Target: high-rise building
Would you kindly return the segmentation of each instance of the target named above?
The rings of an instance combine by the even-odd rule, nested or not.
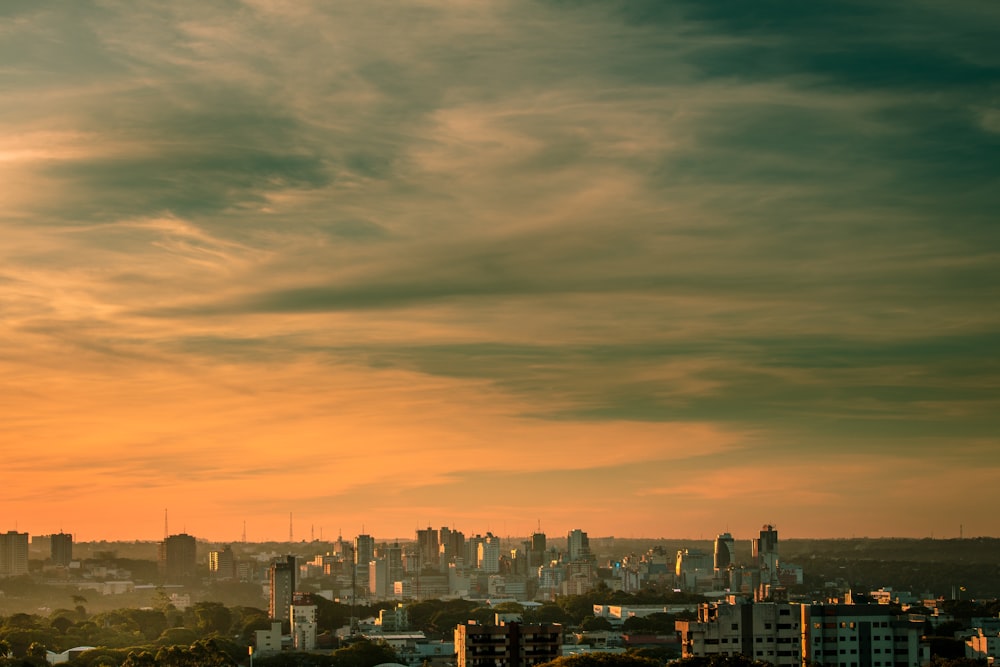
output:
[[[454,642],[457,658],[457,667],[494,667],[499,664],[508,667],[528,667],[553,660],[560,656],[562,637],[562,626],[557,624],[522,624],[519,620],[503,620],[498,617],[495,625],[479,625],[472,621],[455,627]]]
[[[570,561],[589,559],[590,553],[589,539],[587,533],[579,529],[574,529],[567,534],[567,548]]]
[[[735,542],[731,534],[727,532],[718,535],[715,542],[714,555],[714,569],[717,571],[724,570],[735,564]]]
[[[354,560],[356,584],[359,592],[366,593],[369,587],[369,563],[374,559],[375,543],[373,536],[365,534],[360,534],[355,538],[354,547]]]
[[[236,560],[231,546],[227,545],[221,550],[214,550],[209,552],[209,569],[210,575],[217,580],[222,581],[231,580],[236,578]]]
[[[269,568],[269,617],[273,620],[283,621],[290,620],[290,609],[295,589],[296,573],[296,560],[294,555],[288,555],[284,561],[274,561]]]
[[[421,565],[421,569],[428,568],[437,568],[439,563],[439,549],[438,532],[430,527],[416,532],[418,551]]]
[[[752,555],[760,572],[760,584],[765,585],[778,584],[778,567],[779,563],[778,550],[778,532],[772,525],[768,524],[762,527],[759,538],[752,541]]]
[[[195,537],[184,533],[168,536],[160,543],[158,564],[161,577],[166,581],[178,583],[196,576],[196,566],[197,562]]]
[[[537,567],[545,564],[544,557],[546,550],[546,535],[540,531],[532,534],[530,540],[530,547],[528,550],[529,565],[532,567]]]
[[[16,531],[9,531],[4,534],[0,534],[0,576],[20,576],[28,573],[28,543],[29,537],[28,533],[20,533]]]
[[[309,594],[295,593],[290,606],[290,622],[293,648],[297,651],[313,651],[316,647],[317,631],[318,625],[317,620],[318,608]]]
[[[54,565],[66,567],[72,562],[73,554],[73,538],[71,534],[61,533],[51,535],[50,540],[50,550],[51,560]]]
[[[488,532],[487,535],[478,545],[477,550],[477,568],[485,573],[490,574],[500,572],[500,539]]]

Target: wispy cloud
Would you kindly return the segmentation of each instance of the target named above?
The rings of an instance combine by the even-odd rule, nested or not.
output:
[[[729,509],[744,478],[785,474],[774,495],[748,491],[746,507],[816,532],[790,508],[851,499],[846,485],[801,483],[817,468],[876,481],[830,452],[887,468],[899,496],[871,531],[888,534],[923,475],[969,467],[941,452],[971,452],[981,470],[996,467],[998,280],[997,58],[990,9],[978,3],[788,6],[734,3],[382,2],[350,4],[250,0],[217,4],[100,1],[57,8],[19,3],[1,10],[0,213],[0,442],[7,452],[33,448],[15,463],[24,479],[61,489],[37,516],[56,516],[74,489],[107,503],[135,480],[134,518],[162,510],[165,495],[202,498],[228,526],[227,498],[273,518],[280,535],[290,489],[321,518],[339,512],[409,527],[416,520],[483,519],[488,509],[465,505],[476,488],[555,490],[544,514],[571,522],[575,507],[613,533],[623,509],[641,499],[698,497],[689,520],[636,513],[628,532],[692,534]],[[609,508],[589,488],[633,484],[635,493]],[[890,463],[905,445],[925,465],[897,471]],[[79,482],[54,474],[63,460],[79,467]],[[27,504],[28,481],[9,492]]]

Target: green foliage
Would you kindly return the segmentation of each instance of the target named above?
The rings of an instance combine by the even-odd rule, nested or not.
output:
[[[672,667],[770,667],[770,663],[754,660],[744,655],[728,656],[717,655],[709,657],[695,657],[683,658],[672,663]]]
[[[622,631],[626,633],[641,634],[668,634],[673,635],[675,631],[675,615],[662,612],[643,617],[631,617],[625,620],[622,626]]]
[[[662,667],[663,663],[649,658],[626,654],[610,654],[596,653],[561,657],[541,665],[541,667]]]
[[[364,640],[353,643],[333,653],[333,667],[371,667],[388,662],[398,662],[398,656],[392,648],[385,644]]]
[[[606,618],[598,616],[591,616],[584,619],[580,624],[580,629],[585,632],[602,631],[609,631],[613,629],[611,622]]]

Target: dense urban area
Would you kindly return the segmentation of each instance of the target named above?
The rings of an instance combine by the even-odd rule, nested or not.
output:
[[[993,663],[1000,641],[1000,538],[779,540],[777,528],[766,524],[750,539],[735,539],[728,531],[711,540],[593,538],[580,528],[554,539],[540,530],[525,538],[465,533],[450,527],[419,529],[412,539],[381,540],[367,534],[327,541],[213,544],[186,534],[166,534],[161,542],[75,542],[71,534],[32,535],[14,530],[0,536],[0,665],[139,666],[166,665],[402,665],[477,667],[508,665],[663,665],[671,661],[692,667],[756,665],[815,667],[955,667]]]

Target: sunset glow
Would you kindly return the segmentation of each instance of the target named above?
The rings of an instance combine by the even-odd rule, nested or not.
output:
[[[864,10],[797,5],[794,13],[723,2],[280,2],[237,0],[228,3],[130,2],[16,3],[0,13],[0,431],[5,527],[37,534],[71,531],[78,540],[159,539],[167,509],[172,529],[219,540],[287,538],[292,512],[297,539],[360,533],[402,538],[427,525],[512,535],[583,528],[591,535],[699,537],[729,530],[741,538],[771,522],[787,537],[928,536],[1000,535],[1000,517],[990,511],[1000,473],[1000,111],[998,50],[985,29],[1000,18],[982,3],[893,3]]]

